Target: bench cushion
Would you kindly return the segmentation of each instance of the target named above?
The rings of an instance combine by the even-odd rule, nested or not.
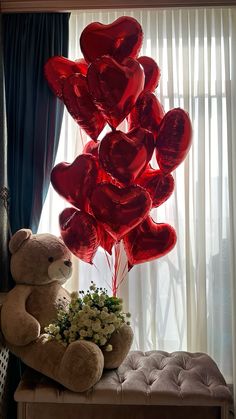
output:
[[[74,393],[65,389],[60,385],[42,375],[31,370],[27,370],[15,393],[15,401],[21,401],[88,404],[145,405],[159,405],[163,404],[182,405],[193,405],[195,401],[199,405],[217,405],[217,402],[231,402],[231,394],[220,371],[214,361],[207,355],[203,353],[176,352],[170,353],[159,351],[143,352],[139,351],[131,351],[118,370],[105,371],[100,381],[89,391],[82,393]]]

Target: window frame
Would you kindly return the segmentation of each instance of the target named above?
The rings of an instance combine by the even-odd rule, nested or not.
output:
[[[133,8],[137,8],[186,7],[200,7],[207,6],[216,7],[225,6],[236,6],[236,0],[166,0],[147,0],[146,2],[142,0],[119,0],[45,0],[1,0],[1,12],[4,13],[33,12],[54,12],[75,10],[116,8],[117,9],[122,8],[126,9]]]

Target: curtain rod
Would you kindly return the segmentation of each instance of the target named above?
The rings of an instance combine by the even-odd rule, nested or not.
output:
[[[236,0],[169,0],[147,0],[146,2],[143,0],[66,0],[0,0],[2,13],[32,12],[55,12],[77,10],[93,9],[120,8],[128,9],[131,8],[151,8],[160,7],[164,8],[169,7],[188,7],[223,6],[236,6]]]

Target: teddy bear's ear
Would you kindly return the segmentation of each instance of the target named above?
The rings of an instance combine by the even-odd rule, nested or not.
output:
[[[29,229],[20,229],[13,235],[9,243],[9,249],[12,254],[13,254],[17,251],[24,241],[28,239],[32,234],[32,231]]]

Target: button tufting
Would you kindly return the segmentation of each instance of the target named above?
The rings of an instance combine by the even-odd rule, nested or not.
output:
[[[196,399],[198,404],[219,406],[219,403],[228,403],[232,401],[230,393],[219,370],[210,357],[204,354],[199,358],[188,356],[179,352],[176,355],[168,356],[161,351],[151,352],[144,356],[142,351],[128,353],[127,359],[118,370],[105,372],[100,381],[95,385],[90,393],[73,393],[63,389],[58,394],[58,386],[51,383],[49,388],[46,381],[39,384],[38,378],[35,385],[31,384],[31,388],[25,392],[22,384],[16,395],[16,400],[18,400],[35,401],[35,392],[37,392],[37,401],[45,402],[45,394],[47,394],[47,400],[52,403],[58,403],[58,399],[64,403],[69,403],[89,405],[105,404],[114,405],[114,412],[118,404],[131,405],[131,410],[130,417],[137,417],[133,415],[132,408],[137,412],[137,405],[143,406],[148,404],[155,405],[163,404],[180,405],[196,405]],[[184,370],[189,369],[190,365],[193,371],[187,374]],[[159,370],[166,368],[163,372]],[[179,366],[183,363],[183,368]],[[47,392],[50,387],[51,391]],[[115,416],[115,414],[108,417]]]

